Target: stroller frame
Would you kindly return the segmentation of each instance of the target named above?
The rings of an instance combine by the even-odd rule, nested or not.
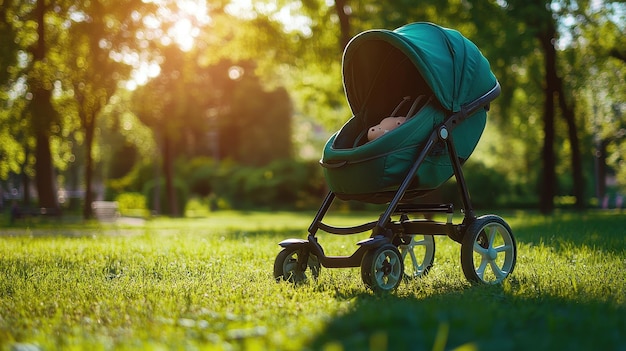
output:
[[[459,112],[452,113],[432,131],[386,209],[376,221],[348,227],[338,227],[325,224],[323,220],[336,196],[332,191],[327,194],[312,223],[308,229],[308,239],[288,239],[278,243],[283,249],[276,258],[274,266],[275,279],[299,282],[306,279],[305,271],[308,267],[316,279],[322,267],[335,268],[360,267],[364,284],[376,292],[394,290],[406,275],[403,261],[406,253],[400,254],[398,247],[411,249],[414,235],[434,236],[444,235],[461,244],[461,261],[464,274],[470,282],[487,283],[498,283],[512,273],[516,258],[516,243],[510,228],[502,218],[494,215],[476,217],[462,169],[462,160],[458,157],[451,132],[479,109],[489,109],[489,103],[500,94],[500,85],[496,82],[495,86],[481,97],[463,106]],[[453,223],[454,208],[453,204],[422,204],[402,203],[420,166],[438,143],[446,144],[462,203],[463,220],[458,224]],[[357,242],[358,248],[351,256],[327,256],[318,240],[316,235],[319,230],[332,234],[345,235],[362,233],[371,230],[371,237]],[[410,219],[409,214],[446,214],[447,221],[441,222],[428,219]],[[430,257],[413,277],[425,275],[431,267],[434,250],[434,240]],[[412,261],[415,265],[415,257],[411,250]],[[503,245],[493,246],[496,240]],[[392,216],[398,216],[399,220],[393,221]],[[485,272],[491,267],[492,273]]]

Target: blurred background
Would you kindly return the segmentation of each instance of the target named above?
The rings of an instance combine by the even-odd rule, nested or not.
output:
[[[503,94],[492,104],[487,128],[478,147],[464,168],[474,203],[477,207],[532,208],[548,214],[559,208],[621,208],[626,185],[626,84],[626,1],[578,0],[432,0],[414,1],[392,0],[273,0],[0,0],[0,206],[5,213],[12,209],[73,213],[87,219],[93,217],[93,201],[117,201],[122,214],[141,216],[152,214],[175,216],[204,215],[220,209],[316,209],[327,190],[318,161],[325,141],[352,116],[343,92],[341,69],[342,52],[350,38],[362,31],[374,28],[394,29],[412,21],[429,21],[458,30],[482,49],[502,87]],[[451,179],[436,195],[440,199],[454,198],[457,192]]]

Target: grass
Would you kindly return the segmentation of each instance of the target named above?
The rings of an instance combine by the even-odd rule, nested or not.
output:
[[[512,227],[518,243],[518,260],[514,274],[500,286],[472,286],[464,280],[459,261],[460,246],[447,238],[436,238],[435,266],[426,278],[401,284],[394,294],[374,295],[363,286],[358,269],[323,269],[319,279],[299,286],[273,282],[272,263],[279,250],[278,242],[289,237],[304,238],[314,214],[306,213],[223,212],[204,219],[152,220],[140,225],[114,225],[54,223],[0,229],[0,350],[328,350],[590,350],[626,350],[626,214],[611,212],[561,213],[549,218],[526,212],[514,212],[503,215]],[[334,236],[322,233],[319,237],[328,255],[352,254],[357,241],[368,235]],[[349,224],[376,219],[372,215],[352,214],[329,217],[330,224]]]

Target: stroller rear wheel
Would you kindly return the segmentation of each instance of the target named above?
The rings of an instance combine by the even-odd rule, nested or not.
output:
[[[403,278],[404,266],[401,254],[395,246],[391,244],[386,244],[368,251],[364,256],[361,265],[361,274],[364,284],[375,292],[384,292],[391,291],[397,288]]]
[[[435,245],[434,237],[431,235],[411,235],[411,239],[408,244],[399,246],[399,250],[401,254],[404,265],[404,276],[408,279],[418,278],[426,275],[432,267],[434,261]]]
[[[305,272],[306,268],[302,269],[297,263],[299,258],[303,253],[303,248],[300,246],[289,246],[281,250],[276,257],[274,264],[274,276],[277,282],[282,280],[294,283],[299,283],[305,281],[307,277]],[[318,278],[321,268],[320,262],[317,257],[311,253],[309,253],[306,267],[307,266],[309,268],[314,279]]]
[[[478,283],[495,284],[502,282],[506,277],[512,273],[516,262],[516,243],[509,225],[500,217],[493,215],[488,215],[477,218],[467,229],[461,244],[461,263],[464,274],[467,280]]]

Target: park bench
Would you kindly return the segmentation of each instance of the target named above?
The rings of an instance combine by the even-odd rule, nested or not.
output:
[[[95,201],[91,204],[94,217],[98,220],[102,222],[115,222],[120,216],[118,203],[114,201]]]

